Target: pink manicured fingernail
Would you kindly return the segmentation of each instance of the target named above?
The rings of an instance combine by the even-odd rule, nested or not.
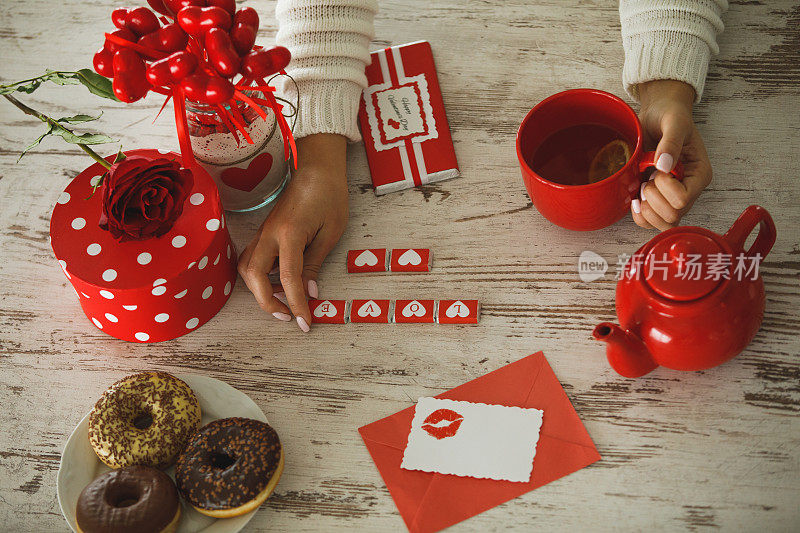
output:
[[[646,201],[645,194],[644,196],[645,187],[647,183],[646,182],[642,184],[640,188],[640,200],[642,201]]]
[[[292,317],[288,314],[280,312],[274,312],[273,315],[275,318],[281,321],[290,321]]]
[[[640,200],[637,199],[633,199],[631,203],[632,210],[636,213],[639,214],[641,213],[641,207]]]
[[[286,305],[288,305],[288,301],[286,296],[284,292],[274,293],[275,298],[276,298],[280,301]]]
[[[666,153],[662,153],[658,158],[655,165],[656,169],[660,171],[668,173],[672,171],[674,164],[674,160],[671,154]]]
[[[314,280],[309,280],[308,283],[308,292],[310,297],[316,299],[319,295],[317,282]]]
[[[304,318],[298,316],[296,319],[298,325],[302,331],[306,333],[310,331],[310,328],[308,324]]]

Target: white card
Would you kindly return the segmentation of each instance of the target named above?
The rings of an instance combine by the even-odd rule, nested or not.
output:
[[[530,478],[543,415],[543,410],[424,397],[417,403],[409,437],[401,465],[404,469],[517,482],[528,482]]]

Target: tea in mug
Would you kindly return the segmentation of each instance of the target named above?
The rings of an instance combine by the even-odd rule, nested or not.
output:
[[[544,179],[566,185],[584,185],[602,180],[614,174],[624,166],[631,157],[632,149],[630,143],[619,133],[608,126],[597,124],[581,124],[568,127],[553,133],[542,142],[531,157],[525,157],[531,169]]]

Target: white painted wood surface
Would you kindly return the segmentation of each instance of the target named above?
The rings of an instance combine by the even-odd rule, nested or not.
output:
[[[777,244],[763,266],[768,302],[762,329],[743,355],[719,368],[695,374],[661,370],[637,381],[619,378],[605,362],[603,347],[589,338],[598,321],[614,319],[612,279],[581,283],[576,274],[577,256],[592,249],[613,263],[619,254],[630,253],[653,235],[626,220],[596,233],[573,233],[553,227],[531,208],[520,179],[514,149],[514,131],[527,110],[545,96],[569,87],[592,86],[622,95],[620,74],[623,58],[616,5],[612,0],[468,1],[382,0],[375,47],[425,38],[432,43],[463,178],[438,185],[376,198],[371,191],[363,147],[350,147],[351,220],[346,234],[322,271],[320,286],[324,297],[471,297],[483,301],[484,315],[479,327],[379,326],[315,327],[309,335],[262,314],[241,282],[219,316],[189,336],[157,345],[133,345],[107,337],[88,322],[48,247],[48,220],[55,200],[68,181],[90,162],[79,150],[50,139],[16,165],[18,151],[37,135],[41,126],[0,101],[0,441],[0,530],[38,532],[65,529],[56,498],[55,479],[61,450],[69,433],[107,386],[124,375],[142,369],[203,373],[226,381],[252,396],[281,434],[287,455],[286,471],[274,496],[259,510],[250,531],[401,531],[404,525],[357,432],[358,427],[411,405],[419,395],[435,394],[542,349],[602,453],[602,461],[454,527],[454,531],[707,529],[789,531],[800,525],[800,340],[798,269],[800,265],[800,128],[800,5],[796,0],[732,1],[719,56],[712,65],[705,97],[695,112],[714,164],[715,180],[684,221],[723,232],[746,206],[755,202],[771,210],[780,231]],[[52,69],[89,66],[115,2],[104,0],[27,1],[3,0],[0,9],[0,77],[7,82]],[[151,124],[160,103],[156,97],[127,107],[97,100],[78,88],[47,88],[20,99],[52,114],[104,109],[101,129],[119,137],[126,147],[178,147],[168,115]],[[348,247],[426,245],[436,252],[431,275],[345,275],[344,259]],[[229,216],[233,238],[243,246],[265,215]],[[244,1],[262,12],[261,42],[271,42],[276,30],[270,0]]]

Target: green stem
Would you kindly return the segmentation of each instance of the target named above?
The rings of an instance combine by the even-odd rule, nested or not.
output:
[[[98,163],[107,169],[110,169],[111,165],[107,160],[103,158],[87,145],[78,143],[78,146]]]
[[[8,88],[17,86],[29,82],[35,81],[41,79],[47,78],[53,74],[76,74],[72,71],[50,71],[46,73],[46,74],[23,80],[18,81],[10,84],[4,85],[0,85],[0,88]]]
[[[61,127],[63,127],[50,117],[25,105],[14,97],[5,93],[4,97],[14,105],[26,114],[37,118],[43,122]],[[85,144],[77,143],[79,147],[97,162],[107,169],[111,168],[111,164],[95,152],[95,151]]]

